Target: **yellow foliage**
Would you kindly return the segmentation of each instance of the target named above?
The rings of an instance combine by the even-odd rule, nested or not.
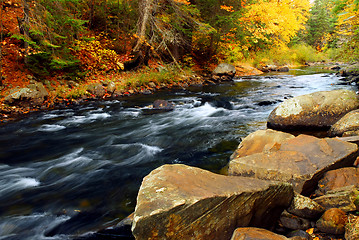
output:
[[[221,9],[226,11],[229,12],[234,12],[235,10],[234,11],[233,6],[220,5],[222,6],[220,6]]]
[[[303,28],[309,14],[310,4],[309,0],[258,0],[256,3],[246,6],[247,12],[239,20],[248,32],[251,33],[251,40],[254,42],[261,41],[272,44],[276,46],[286,45],[296,34],[299,30]]]
[[[346,5],[344,8],[342,13],[338,15],[337,32],[338,34],[350,37],[354,36],[356,31],[357,31],[359,23],[359,12],[356,5],[354,4],[354,0],[348,0]]]

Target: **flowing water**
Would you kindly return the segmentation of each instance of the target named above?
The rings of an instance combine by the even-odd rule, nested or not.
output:
[[[142,178],[152,170],[164,164],[181,163],[217,172],[228,163],[229,157],[242,138],[254,131],[266,128],[266,119],[271,111],[282,101],[293,96],[324,90],[343,89],[343,88],[356,90],[355,86],[336,85],[339,81],[335,75],[325,73],[315,74],[308,70],[297,69],[285,74],[238,78],[234,82],[214,86],[194,87],[184,90],[159,92],[153,95],[132,97],[118,100],[98,102],[77,107],[32,114],[28,118],[1,126],[0,131],[0,239],[70,239],[74,236],[104,228],[115,224],[133,211],[136,203],[136,197]],[[151,115],[146,114],[146,109],[155,99],[164,99],[175,103],[175,110]]]

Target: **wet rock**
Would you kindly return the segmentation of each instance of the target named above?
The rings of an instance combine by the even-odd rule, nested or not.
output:
[[[283,67],[279,67],[278,66],[277,71],[282,72],[289,72],[289,67],[285,66],[281,66]]]
[[[251,178],[231,177],[216,174],[196,168],[177,164],[175,165],[165,165],[154,170],[144,178],[138,194],[132,231],[136,239],[149,239],[153,238],[162,239],[229,239],[236,228],[242,226],[251,226],[267,228],[272,228],[283,209],[288,207],[293,196],[291,184],[260,180]]]
[[[292,183],[294,190],[308,197],[316,189],[318,182],[322,177],[325,172],[343,167],[352,166],[358,152],[358,148],[356,144],[346,142],[336,139],[327,138],[321,139],[312,136],[304,135],[300,135],[294,138],[290,138],[284,141],[277,147],[273,147],[267,152],[256,153],[248,156],[234,158],[230,161],[228,171],[229,175],[254,177],[259,179],[274,180]]]
[[[102,97],[106,94],[106,90],[105,89],[101,83],[94,83],[87,86],[87,91],[95,97],[101,98]]]
[[[280,104],[280,105],[271,112],[267,121],[267,126],[270,128],[280,130],[302,130],[303,128],[315,130],[328,129],[336,122],[347,113],[358,108],[359,106],[359,101],[354,91],[344,90],[335,90],[331,91],[325,91],[317,92],[288,99]]]
[[[286,139],[294,138],[294,135],[287,133],[282,132],[269,129],[265,130],[259,130],[250,134],[242,140],[235,152],[231,155],[230,159],[233,159],[250,155],[255,153],[268,152],[271,150],[278,149],[283,141],[288,140]]]
[[[335,189],[353,185],[354,186],[358,188],[359,188],[359,170],[358,168],[350,167],[346,167],[348,168],[343,168],[330,171],[324,174],[323,178],[319,181],[318,185],[318,189],[316,191],[316,195],[321,196],[321,195],[325,195],[326,193]]]
[[[345,115],[332,126],[329,131],[329,136],[353,136],[358,135],[359,127],[359,110],[353,110]]]
[[[153,108],[155,109],[172,110],[175,108],[175,105],[172,103],[168,101],[164,100],[155,100],[153,104]]]
[[[311,240],[313,239],[310,234],[302,230],[296,230],[291,232],[286,236],[288,237],[292,240],[298,240],[296,239],[305,240]]]
[[[286,237],[269,231],[269,230],[259,228],[249,227],[244,227],[242,228],[237,228],[234,232],[232,236],[231,240],[289,240]]]
[[[289,208],[287,210],[288,212],[300,217],[308,219],[317,219],[322,215],[325,210],[325,208],[321,206],[321,205],[309,198],[296,193],[295,193],[294,197]]]
[[[47,98],[49,94],[43,84],[39,82],[35,82],[33,83],[28,85],[27,87],[19,89],[11,94],[5,97],[4,102],[11,105],[28,106],[38,106],[42,104]]]
[[[235,75],[236,71],[235,65],[234,67],[233,65],[226,63],[221,63],[216,67],[212,73],[212,79],[218,82],[219,81],[228,81],[232,80]]]
[[[287,212],[288,211],[284,211],[280,217],[279,222],[280,220],[281,225],[283,225],[283,227],[293,230],[305,230],[311,227],[311,225],[310,221],[304,218],[302,218]]]
[[[345,235],[345,239],[348,240],[358,240],[359,238],[359,217],[353,215],[349,215],[347,225],[346,223]]]
[[[313,199],[315,201],[326,209],[334,208],[338,208],[346,212],[355,211],[359,209],[358,203],[359,189],[352,185],[350,186],[343,187],[341,188],[337,188],[333,190],[327,192],[326,195],[321,196]]]
[[[316,226],[319,230],[325,233],[334,234],[344,234],[345,230],[345,226],[347,222],[347,217],[345,213],[341,210],[336,208],[333,208],[326,211],[321,218],[317,221]]]

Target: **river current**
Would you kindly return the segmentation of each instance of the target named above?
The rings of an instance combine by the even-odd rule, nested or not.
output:
[[[348,89],[357,90],[355,86],[337,84],[341,81],[334,74],[313,72],[309,70],[297,69],[284,74],[237,78],[233,83],[199,87],[191,87],[185,90],[163,91],[148,96],[137,96],[110,101],[97,102],[71,108],[49,111],[33,114],[27,118],[0,126],[0,239],[71,239],[76,236],[114,225],[134,210],[137,192],[144,176],[154,169],[164,164],[181,163],[217,172],[228,163],[229,157],[242,138],[254,131],[266,128],[266,120],[269,114],[279,103],[288,98],[317,91],[340,89]],[[157,99],[163,99],[174,103],[176,107],[173,111],[147,115],[146,109]],[[58,227],[67,222],[66,227]]]

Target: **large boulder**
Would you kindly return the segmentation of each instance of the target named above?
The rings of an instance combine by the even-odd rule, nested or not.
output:
[[[221,63],[213,70],[212,75],[212,79],[216,81],[228,81],[232,80],[236,73],[236,69],[234,65],[226,63]]]
[[[228,167],[228,175],[254,177],[259,179],[274,180],[293,183],[294,190],[306,196],[310,195],[316,188],[318,182],[322,177],[325,172],[347,166],[352,166],[358,152],[358,148],[356,144],[346,142],[336,139],[327,138],[321,139],[312,136],[304,135],[300,135],[294,138],[290,138],[285,141],[277,148],[273,148],[271,151],[258,153],[243,157],[236,158],[231,160]]]
[[[287,133],[282,132],[269,129],[266,130],[259,130],[250,134],[242,140],[235,152],[231,155],[230,159],[233,159],[250,155],[256,153],[261,153],[259,152],[274,150],[272,149],[280,147],[281,143],[286,140],[294,137],[294,135]]]
[[[329,136],[358,136],[359,134],[359,110],[353,110],[345,115],[333,125],[331,127],[329,131]]]
[[[30,84],[27,87],[19,89],[11,94],[5,97],[4,102],[8,104],[14,105],[27,106],[38,106],[42,104],[47,98],[49,94],[44,86],[41,82],[34,82]]]
[[[231,240],[289,240],[286,237],[278,234],[276,234],[265,229],[250,227],[246,227],[244,228],[237,228],[234,232],[232,237]]]
[[[343,168],[330,171],[327,172],[319,182],[318,184],[318,188],[315,194],[319,196],[327,194],[327,192],[340,188],[349,186],[353,185],[359,189],[359,169],[354,167],[346,167],[348,168]]]
[[[267,126],[270,128],[280,130],[303,130],[303,128],[307,130],[328,129],[336,122],[347,113],[358,108],[359,106],[359,101],[354,91],[344,90],[334,90],[332,91],[322,91],[296,97],[289,99],[283,102],[271,112],[267,121]]]
[[[223,176],[200,169],[179,164],[162,166],[154,170],[144,178],[138,194],[132,229],[135,239],[230,239],[234,230],[238,227],[251,226],[267,228],[272,228],[283,210],[290,205],[293,195],[293,190],[290,184],[249,178]]]

